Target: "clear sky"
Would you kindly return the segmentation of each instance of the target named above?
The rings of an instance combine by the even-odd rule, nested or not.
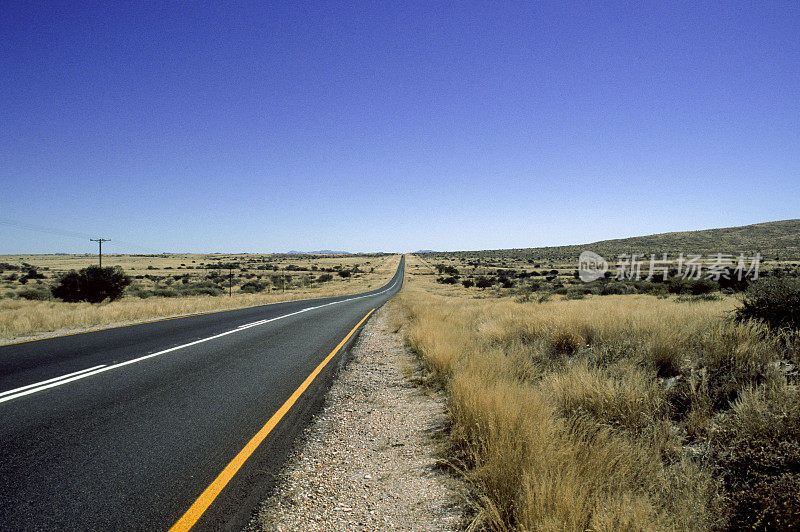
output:
[[[107,251],[260,252],[321,249],[387,251],[482,249],[569,244],[668,231],[721,227],[800,217],[800,4],[796,2],[378,2],[24,2],[0,1],[0,253],[93,252],[88,236],[112,238]]]

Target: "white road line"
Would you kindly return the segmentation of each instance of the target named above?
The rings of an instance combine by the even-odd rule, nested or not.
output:
[[[397,283],[397,279],[387,288],[374,294],[369,294],[307,308],[277,317],[258,321],[242,325],[234,329],[222,333],[130,360],[108,366],[104,365],[97,366],[43,381],[0,393],[0,403],[1,403],[91,376],[145,360],[232,334],[249,328],[283,319],[313,310],[358,299],[380,295],[393,289]]]
[[[73,376],[91,371],[106,366],[104,365],[99,365],[94,367],[85,369],[57,377],[9,390],[0,393],[0,397],[1,397],[32,388],[36,387]]]

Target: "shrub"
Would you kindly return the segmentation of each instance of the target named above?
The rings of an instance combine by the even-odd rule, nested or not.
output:
[[[246,293],[255,293],[264,291],[266,287],[266,284],[255,280],[251,280],[244,283],[240,286],[240,291]]]
[[[142,299],[146,299],[152,296],[153,292],[150,290],[140,288],[136,287],[138,288],[133,288],[128,290],[128,295],[134,297]]]
[[[340,270],[338,273],[339,276],[343,278],[347,278],[351,276],[351,272],[348,270]]]
[[[462,281],[462,285],[466,288],[470,288],[470,287],[474,286],[475,282],[470,279],[466,279]]]
[[[201,295],[218,296],[222,294],[224,291],[212,283],[208,282],[201,282],[199,283],[188,284],[181,287],[180,290],[181,295],[186,296],[197,296]]]
[[[327,274],[322,274],[317,277],[316,280],[317,282],[322,283],[330,281],[333,279],[333,275],[325,273]]]
[[[706,279],[690,279],[679,277],[672,277],[667,283],[667,289],[670,293],[677,294],[691,294],[696,295],[705,294],[719,289],[719,285],[717,282]]]
[[[475,282],[475,286],[482,289],[490,287],[494,284],[493,283],[489,278],[482,276],[480,276],[476,278]]]
[[[178,297],[181,295],[178,291],[173,288],[155,288],[153,291],[153,295],[160,297],[165,297],[169,298],[174,297]]]
[[[503,276],[499,276],[501,277],[498,277],[498,281],[502,286],[504,288],[510,288],[514,286],[514,281],[513,281],[507,277]]]
[[[800,394],[783,385],[756,389],[752,388],[744,391],[734,404],[732,414],[723,418],[717,444],[716,466],[720,468],[730,499],[731,518],[729,523],[730,529],[797,530],[800,525],[800,413]]]
[[[457,279],[456,278],[452,276],[447,276],[449,277],[443,277],[437,278],[437,282],[441,284],[448,284],[452,285],[457,283]]]
[[[633,292],[633,287],[619,282],[612,282],[603,286],[600,290],[600,295],[614,295],[629,294]]]
[[[749,284],[749,279],[745,276],[741,276],[741,280],[735,271],[728,268],[724,268],[723,273],[718,282],[720,289],[729,289],[729,290],[741,292],[746,290]]]
[[[667,288],[665,284],[660,282],[646,281],[640,281],[633,284],[640,293],[655,295],[661,295],[667,293]]]
[[[23,280],[27,281],[31,279],[45,279],[46,277],[43,273],[38,272],[36,268],[30,268],[27,273],[20,277],[20,281],[24,284]]]
[[[779,278],[772,277],[762,279],[750,284],[744,296],[742,306],[736,311],[736,317],[741,320],[746,319],[759,319],[776,328],[783,327],[800,328],[800,279],[783,277]]]
[[[48,300],[52,298],[50,292],[47,288],[39,286],[41,287],[32,287],[23,289],[17,292],[17,297],[28,300]]]
[[[566,288],[564,293],[565,299],[583,299],[587,295],[592,293],[591,289],[584,287],[569,287],[571,288]]]
[[[121,297],[126,287],[131,284],[131,279],[124,273],[120,267],[110,267],[102,268],[98,266],[91,266],[77,271],[73,270],[59,277],[57,284],[51,290],[53,296],[67,302],[86,301],[92,303],[98,303],[107,299],[113,301]]]

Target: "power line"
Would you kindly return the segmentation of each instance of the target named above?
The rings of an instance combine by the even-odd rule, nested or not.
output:
[[[0,219],[0,225],[4,225],[14,227],[45,233],[48,233],[60,236],[65,236],[75,238],[85,239],[90,235],[82,233],[52,228],[49,228],[41,226],[16,222],[9,220]]]
[[[16,221],[0,218],[0,225],[24,229],[26,230],[83,240],[88,238],[92,240],[90,234],[32,224],[16,222]],[[116,239],[112,246],[123,246],[135,249],[141,252],[152,253],[161,253],[161,251],[122,240]]]

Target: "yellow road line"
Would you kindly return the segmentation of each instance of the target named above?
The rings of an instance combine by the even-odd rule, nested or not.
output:
[[[373,307],[303,382],[285,402],[206,489],[170,530],[170,532],[188,531],[192,528],[219,494],[261,443],[289,410],[322,370],[344,345],[355,332],[374,311]]]

